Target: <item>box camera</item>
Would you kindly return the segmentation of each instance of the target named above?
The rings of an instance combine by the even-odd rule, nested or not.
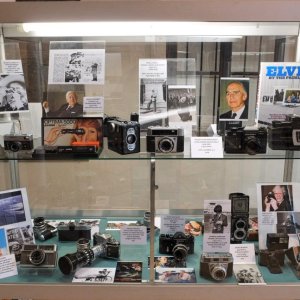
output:
[[[173,128],[163,127],[151,126],[148,127],[146,139],[147,143],[147,152],[164,153],[175,153],[184,151],[184,130],[181,128]]]
[[[291,247],[285,251],[285,253],[289,260],[292,265],[292,267],[298,279],[300,279],[300,246],[294,246],[296,247]]]
[[[136,153],[140,152],[140,124],[135,121],[126,121],[119,119],[112,119],[107,121],[108,141],[108,149],[116,152],[120,154],[129,154]]]
[[[272,125],[268,127],[268,144],[271,149],[276,150],[300,150],[300,116],[287,116],[285,121],[272,121]]]
[[[287,234],[279,233],[268,233],[267,236],[267,242],[266,240],[267,249],[271,251],[284,249],[288,249],[289,240],[289,236]]]
[[[194,238],[192,235],[181,232],[177,232],[173,235],[174,234],[161,234],[159,238],[159,253],[162,254],[172,254],[176,260],[183,260],[186,258],[187,254],[193,254],[194,252]]]
[[[259,265],[264,266],[266,266],[270,272],[270,273],[274,274],[278,274],[282,273],[282,271],[280,267],[284,265],[285,251],[283,250],[276,250],[272,251],[266,250],[260,250],[259,253],[258,257],[258,261]]]
[[[221,281],[228,277],[232,276],[233,270],[233,258],[231,253],[224,253],[208,252],[202,254],[200,260],[200,276],[210,279],[213,279],[217,281]]]
[[[21,251],[20,267],[23,268],[38,268],[47,269],[56,268],[57,262],[57,247],[55,244],[47,245],[42,245],[24,244]]]
[[[227,153],[246,153],[250,155],[254,155],[258,153],[266,153],[267,139],[267,132],[266,128],[262,127],[255,129],[245,129],[242,127],[238,128],[232,128],[225,131],[225,136],[224,151]]]
[[[57,228],[58,236],[59,241],[76,241],[81,238],[91,239],[91,226],[87,224],[83,224],[76,222],[70,222],[66,224],[64,223],[60,223]]]
[[[240,243],[247,238],[247,235],[249,223],[249,196],[246,195],[242,193],[232,193],[228,196],[231,201],[231,242],[234,243]]]
[[[50,225],[46,223],[44,218],[42,217],[38,217],[33,220],[34,225],[33,227],[34,237],[41,241],[44,241],[49,239],[56,235],[57,231],[57,229],[53,226]]]
[[[15,152],[21,151],[22,150],[26,151],[27,150],[32,150],[33,148],[33,135],[31,134],[8,134],[4,135],[4,146],[5,150],[9,150]]]

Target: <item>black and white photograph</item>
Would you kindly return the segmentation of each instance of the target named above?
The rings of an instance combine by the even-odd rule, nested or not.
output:
[[[114,280],[116,269],[114,268],[81,268],[76,271],[76,272],[72,281],[72,282],[89,283],[95,283],[99,284],[103,283],[105,284],[109,284],[114,282]]]
[[[265,284],[265,282],[260,271],[259,270],[256,264],[249,264],[251,265],[243,264],[234,264],[233,266],[233,270],[238,284]]]
[[[276,231],[277,233],[290,234],[296,234],[297,230],[298,232],[300,228],[300,225],[295,222],[294,216],[293,212],[278,212],[277,215],[277,220]]]
[[[284,97],[285,89],[288,87],[284,86],[278,86],[274,87],[274,90],[273,97],[268,97],[268,100],[273,100],[274,105],[275,104],[279,102],[282,103],[284,101]]]
[[[159,267],[155,269],[155,280],[156,282],[167,283],[196,283],[196,277],[194,268],[163,268]]]
[[[120,230],[122,226],[126,225],[131,226],[131,225],[136,226],[138,222],[137,220],[130,220],[132,221],[124,220],[116,220],[114,221],[108,221],[106,226],[106,230]]]
[[[142,262],[124,262],[118,261],[117,264],[114,282],[129,282],[133,283],[142,282]]]
[[[27,96],[25,83],[23,74],[0,74],[0,113],[24,111],[28,111],[28,100]]]

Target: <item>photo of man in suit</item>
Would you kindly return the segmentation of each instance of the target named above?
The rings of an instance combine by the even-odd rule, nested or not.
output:
[[[225,112],[220,114],[219,119],[222,120],[233,120],[231,119],[240,120],[244,120],[248,119],[248,88],[243,81],[235,80],[231,80],[227,83],[225,93],[225,97],[227,104],[229,110]]]

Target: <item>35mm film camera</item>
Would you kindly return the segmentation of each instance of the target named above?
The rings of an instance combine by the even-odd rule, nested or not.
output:
[[[242,193],[232,193],[228,195],[231,202],[231,243],[240,243],[247,238],[247,234],[249,223],[249,196],[246,195]]]
[[[203,253],[200,258],[200,276],[217,281],[221,281],[228,277],[231,277],[233,273],[233,258],[231,253],[224,253],[206,252],[208,253]]]
[[[23,150],[24,151],[32,150],[33,148],[33,135],[31,134],[7,134],[5,135],[4,136],[4,146],[5,150],[16,152]]]
[[[166,127],[150,126],[147,131],[147,138],[146,136],[147,143],[147,152],[164,153],[175,153],[184,151],[184,130],[181,128],[170,128]]]
[[[44,241],[49,239],[56,235],[57,231],[57,229],[53,226],[52,226],[45,221],[44,217],[36,217],[33,221],[34,224],[33,229],[35,238],[36,238],[41,241]]]
[[[59,241],[76,241],[80,239],[81,238],[91,239],[91,225],[83,223],[84,224],[82,224],[78,222],[70,222],[68,223],[63,223],[59,224],[57,228],[58,236]]]
[[[271,149],[276,150],[300,150],[300,116],[287,116],[285,121],[272,121],[272,125],[268,127],[268,144]]]
[[[246,153],[250,155],[253,155],[261,153],[266,153],[267,141],[267,132],[266,128],[262,127],[257,129],[246,129],[241,127],[239,128],[232,128],[225,131],[225,136],[224,151],[227,153]]]

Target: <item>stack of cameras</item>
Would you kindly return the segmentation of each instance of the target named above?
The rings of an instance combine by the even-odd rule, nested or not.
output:
[[[58,265],[60,270],[63,274],[68,275],[75,272],[77,268],[91,265],[94,260],[98,257],[99,258],[118,259],[120,256],[120,243],[109,234],[105,234],[95,233],[93,237],[93,246],[90,245],[89,239],[85,238],[80,238],[77,242],[77,252],[67,254],[59,258]]]
[[[267,236],[267,243],[266,241],[267,248],[259,251],[258,263],[262,266],[266,266],[270,272],[270,273],[275,274],[277,274],[282,273],[281,266],[284,266],[285,250],[288,249],[289,237],[287,234],[277,233],[268,233]]]

